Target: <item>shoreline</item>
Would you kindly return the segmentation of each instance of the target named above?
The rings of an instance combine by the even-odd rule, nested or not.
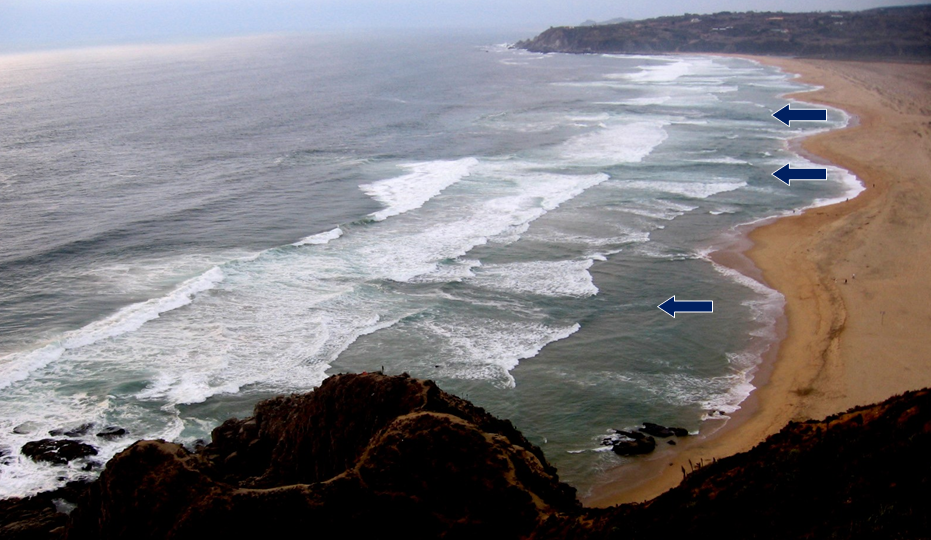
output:
[[[783,96],[814,105],[826,105],[843,110],[852,117],[846,127],[787,142],[796,152],[850,171],[867,188],[852,199],[804,209],[801,213],[764,220],[742,239],[709,255],[710,260],[764,282],[785,297],[784,313],[777,323],[778,343],[764,354],[752,381],[756,388],[724,426],[704,424],[699,435],[673,450],[642,458],[637,467],[617,466],[609,483],[597,486],[583,502],[589,507],[647,501],[676,486],[693,466],[748,450],[792,421],[818,419],[854,406],[877,402],[904,391],[931,385],[931,368],[925,360],[928,348],[920,340],[931,320],[931,260],[921,247],[931,243],[931,65],[832,61],[740,56],[799,76],[797,80],[820,88]]]

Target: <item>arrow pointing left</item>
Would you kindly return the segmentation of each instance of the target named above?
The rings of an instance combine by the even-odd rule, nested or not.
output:
[[[668,299],[657,307],[665,312],[674,318],[676,317],[676,313],[713,313],[713,301],[709,300],[705,300],[695,301],[691,300],[685,301],[677,301],[674,295]]]
[[[807,121],[811,120],[818,121],[823,121],[827,119],[826,109],[797,109],[793,110],[788,104],[772,115],[789,127],[792,120],[801,121]]]
[[[791,185],[791,180],[827,180],[827,173],[826,169],[791,169],[788,164],[778,170],[772,173],[772,175],[787,185]]]

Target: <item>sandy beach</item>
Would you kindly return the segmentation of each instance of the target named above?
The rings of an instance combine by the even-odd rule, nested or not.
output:
[[[719,254],[717,262],[738,267],[749,256],[765,282],[786,296],[784,338],[772,358],[765,359],[753,382],[758,388],[723,429],[708,421],[700,434],[674,452],[669,450],[647,457],[636,467],[620,467],[610,473],[615,478],[583,501],[588,505],[601,506],[648,500],[675,486],[692,466],[748,450],[793,420],[818,419],[854,406],[873,403],[905,391],[931,386],[931,195],[931,65],[751,57],[757,61],[801,76],[800,81],[823,88],[791,96],[801,101],[841,108],[853,116],[847,129],[823,133],[801,140],[799,149],[814,160],[833,163],[854,173],[868,188],[853,200],[786,217],[755,229],[749,235],[752,244],[744,254]]]

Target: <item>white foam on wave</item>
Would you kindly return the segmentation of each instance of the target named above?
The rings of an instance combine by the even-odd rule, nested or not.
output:
[[[597,124],[602,123],[610,119],[612,117],[606,113],[600,113],[602,114],[584,115],[570,115],[567,119],[572,122],[591,123]]]
[[[705,411],[730,413],[740,408],[739,404],[753,388],[745,382],[746,376],[744,372],[735,371],[724,375],[711,377],[674,372],[656,373],[631,373],[629,382],[623,383],[639,393],[643,392],[653,396],[655,400],[681,406],[698,407]]]
[[[632,74],[617,74],[617,77],[640,82],[671,82],[689,74],[693,71],[693,62],[685,61],[678,61],[662,65],[648,66],[639,66],[640,71]]]
[[[747,182],[738,180],[711,182],[685,182],[636,180],[638,181],[615,181],[610,184],[613,188],[628,190],[645,190],[669,193],[696,199],[705,199],[719,193],[733,191],[747,186]]]
[[[598,289],[594,284],[589,270],[594,262],[590,259],[571,261],[536,261],[490,265],[483,266],[468,283],[488,289],[502,291],[558,297],[584,297],[593,296],[598,293]]]
[[[629,99],[617,102],[604,103],[610,105],[642,106],[659,105],[663,105],[670,101],[672,97],[668,95],[663,95],[659,96],[649,96]]]
[[[214,396],[239,392],[248,385],[259,385],[265,392],[308,390],[320,384],[331,363],[360,337],[391,326],[407,313],[396,306],[377,306],[364,291],[344,287],[340,289],[311,275],[328,272],[320,257],[309,256],[304,252],[293,252],[285,262],[270,256],[261,259],[243,274],[235,276],[235,295],[229,295],[221,305],[207,305],[168,322],[169,327],[156,332],[139,332],[129,341],[104,356],[111,361],[132,358],[126,367],[145,375],[157,364],[154,375],[148,375],[148,386],[133,395],[136,400],[163,403],[166,407],[204,402]],[[262,283],[254,279],[258,275],[270,281]]]
[[[692,160],[697,163],[720,164],[743,165],[750,165],[750,163],[744,160],[739,159],[728,156],[722,156],[724,157],[706,159],[700,160]]]
[[[154,298],[170,293],[178,283],[213,267],[222,265],[231,261],[252,261],[259,253],[242,249],[234,249],[211,253],[192,253],[180,255],[164,255],[149,257],[135,257],[130,260],[102,261],[98,264],[84,268],[75,269],[76,278],[105,284],[112,291],[132,297]]]
[[[292,244],[293,246],[314,245],[319,245],[326,244],[342,236],[343,232],[341,228],[337,227],[331,230],[306,237]]]
[[[414,277],[410,281],[416,283],[445,283],[460,282],[468,278],[474,277],[473,269],[482,266],[481,261],[473,259],[457,259],[453,261],[444,261],[438,264],[434,271]]]
[[[479,163],[474,156],[453,161],[435,161],[403,165],[412,172],[406,175],[359,186],[362,191],[386,207],[382,210],[371,214],[373,220],[380,221],[420,207],[447,188],[470,174],[470,170]]]
[[[666,122],[631,122],[623,124],[612,125],[572,138],[560,147],[559,152],[561,158],[573,164],[600,166],[640,162],[668,138],[667,132],[663,128]]]
[[[738,271],[715,262],[708,256],[711,250],[704,250],[698,255],[710,262],[715,270],[729,279],[751,290],[758,295],[761,299],[744,301],[743,305],[750,306],[753,314],[753,320],[762,322],[766,326],[772,326],[781,314],[785,303],[785,298],[781,293]],[[775,337],[775,329],[772,334],[766,334],[766,337]]]
[[[62,343],[65,349],[71,349],[95,343],[102,340],[137,330],[145,323],[159,317],[162,313],[176,309],[191,303],[195,295],[213,288],[225,278],[219,267],[214,267],[206,272],[183,283],[171,293],[162,297],[131,305],[121,309],[115,314],[100,321],[93,322],[77,332],[66,336]]]
[[[624,227],[620,224],[612,224],[609,230],[605,230],[605,236],[594,236],[547,230],[532,232],[525,236],[527,239],[539,242],[587,246],[593,248],[602,248],[608,246],[616,246],[648,242],[650,231],[637,228]]]
[[[698,206],[671,201],[663,199],[645,199],[640,201],[632,202],[619,210],[623,212],[650,218],[669,221],[698,208]]]
[[[848,171],[835,166],[828,167],[829,177],[833,177],[844,186],[844,190],[839,196],[828,198],[817,199],[810,205],[804,209],[820,207],[843,202],[857,196],[867,188],[860,179]]]
[[[492,319],[471,318],[467,319],[453,319],[438,321],[425,321],[420,323],[423,329],[439,338],[442,348],[441,356],[446,362],[440,366],[442,376],[473,380],[491,380],[504,387],[513,387],[517,384],[510,372],[524,359],[535,357],[546,345],[569,337],[580,329],[580,324],[562,327],[552,327],[540,323],[514,322]]]
[[[748,307],[751,313],[751,318],[758,326],[749,333],[753,337],[748,348],[738,353],[726,353],[733,372],[719,378],[726,383],[726,391],[717,393],[712,397],[703,401],[702,406],[707,411],[728,414],[735,412],[755,388],[752,382],[756,370],[767,350],[776,343],[777,335],[776,325],[784,310],[785,298],[780,292],[767,286],[760,282],[733,269],[719,264],[707,257],[711,250],[705,250],[700,253],[701,257],[710,262],[715,270],[729,279],[753,291],[757,297],[742,301],[741,305]]]
[[[78,330],[66,333],[56,342],[26,353],[15,353],[7,356],[0,360],[0,389],[6,388],[15,382],[23,380],[35,371],[40,369],[59,359],[65,351],[83,347],[139,329],[147,322],[157,318],[163,313],[176,309],[191,303],[195,295],[213,288],[224,279],[223,273],[217,266],[201,275],[186,281],[169,294],[162,297],[124,307],[116,313],[101,320],[93,322]]]
[[[396,239],[403,234],[404,241],[385,242],[362,246],[359,253],[364,261],[367,274],[401,282],[410,281],[426,274],[435,274],[442,261],[459,258],[477,246],[492,242],[506,243],[515,241],[528,228],[530,223],[586,190],[607,180],[606,174],[570,175],[528,171],[520,165],[511,164],[503,165],[488,164],[480,173],[508,181],[511,187],[499,196],[489,199],[463,200],[457,208],[445,208],[442,217],[425,231],[420,223],[397,224],[408,228],[392,232]]]

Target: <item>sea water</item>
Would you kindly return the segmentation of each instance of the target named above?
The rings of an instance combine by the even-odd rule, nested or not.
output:
[[[599,481],[599,472],[625,462],[599,443],[608,430],[650,421],[698,430],[705,418],[733,413],[753,388],[753,371],[774,341],[783,300],[777,291],[708,260],[710,247],[743,223],[850,196],[858,184],[847,172],[828,166],[828,181],[783,184],[769,174],[783,165],[813,166],[788,150],[788,138],[846,124],[844,113],[830,109],[827,122],[784,126],[770,116],[787,102],[780,94],[805,89],[784,74],[746,60],[705,56],[540,55],[507,48],[501,36],[424,34],[415,36],[271,36],[202,42],[57,51],[0,57],[0,404],[0,496],[25,495],[96,473],[79,460],[67,466],[34,463],[19,453],[23,443],[47,437],[49,430],[95,424],[81,439],[99,448],[99,464],[138,438],[161,438],[191,445],[228,417],[247,417],[256,401],[278,394],[313,390],[328,374],[381,370],[427,378],[515,423],[583,493]],[[714,300],[714,313],[669,316],[655,307],[674,294],[681,300]],[[130,436],[108,441],[94,435],[105,426],[122,426]]]

